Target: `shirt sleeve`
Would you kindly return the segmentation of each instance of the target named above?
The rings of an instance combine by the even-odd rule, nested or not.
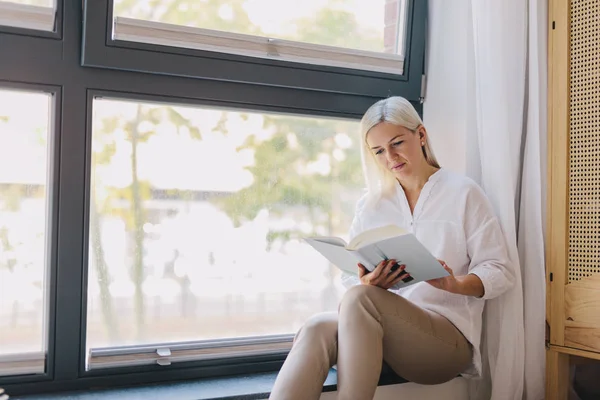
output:
[[[477,187],[469,192],[467,199],[465,211],[465,229],[467,240],[467,249],[470,259],[469,273],[478,276],[483,283],[484,291],[483,299],[491,299],[499,296],[513,287],[515,280],[514,267],[510,261],[505,238],[499,222],[487,197],[481,188]]]

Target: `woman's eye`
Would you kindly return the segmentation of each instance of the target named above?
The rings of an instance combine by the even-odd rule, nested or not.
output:
[[[402,144],[404,142],[402,141],[398,141],[392,144],[395,146],[398,146]]]
[[[383,153],[383,149],[380,149],[376,151],[375,154],[375,155],[379,155]]]

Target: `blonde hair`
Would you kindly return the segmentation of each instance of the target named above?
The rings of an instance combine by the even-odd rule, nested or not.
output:
[[[368,192],[370,200],[375,202],[381,199],[384,195],[392,193],[397,183],[393,173],[379,164],[367,143],[367,135],[370,130],[377,125],[384,122],[404,127],[415,133],[423,123],[417,112],[410,102],[401,97],[396,96],[381,100],[371,106],[364,115],[360,123],[361,153],[362,165]],[[427,136],[424,146],[422,146],[423,155],[427,163],[433,167],[440,168]]]

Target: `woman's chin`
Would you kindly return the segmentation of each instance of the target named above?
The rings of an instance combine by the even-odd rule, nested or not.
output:
[[[404,178],[409,175],[406,165],[401,168],[392,170],[393,173],[395,177],[400,178]]]

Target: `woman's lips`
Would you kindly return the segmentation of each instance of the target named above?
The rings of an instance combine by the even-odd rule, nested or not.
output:
[[[395,170],[399,170],[403,168],[405,164],[406,163],[401,163],[397,164],[391,169]]]

